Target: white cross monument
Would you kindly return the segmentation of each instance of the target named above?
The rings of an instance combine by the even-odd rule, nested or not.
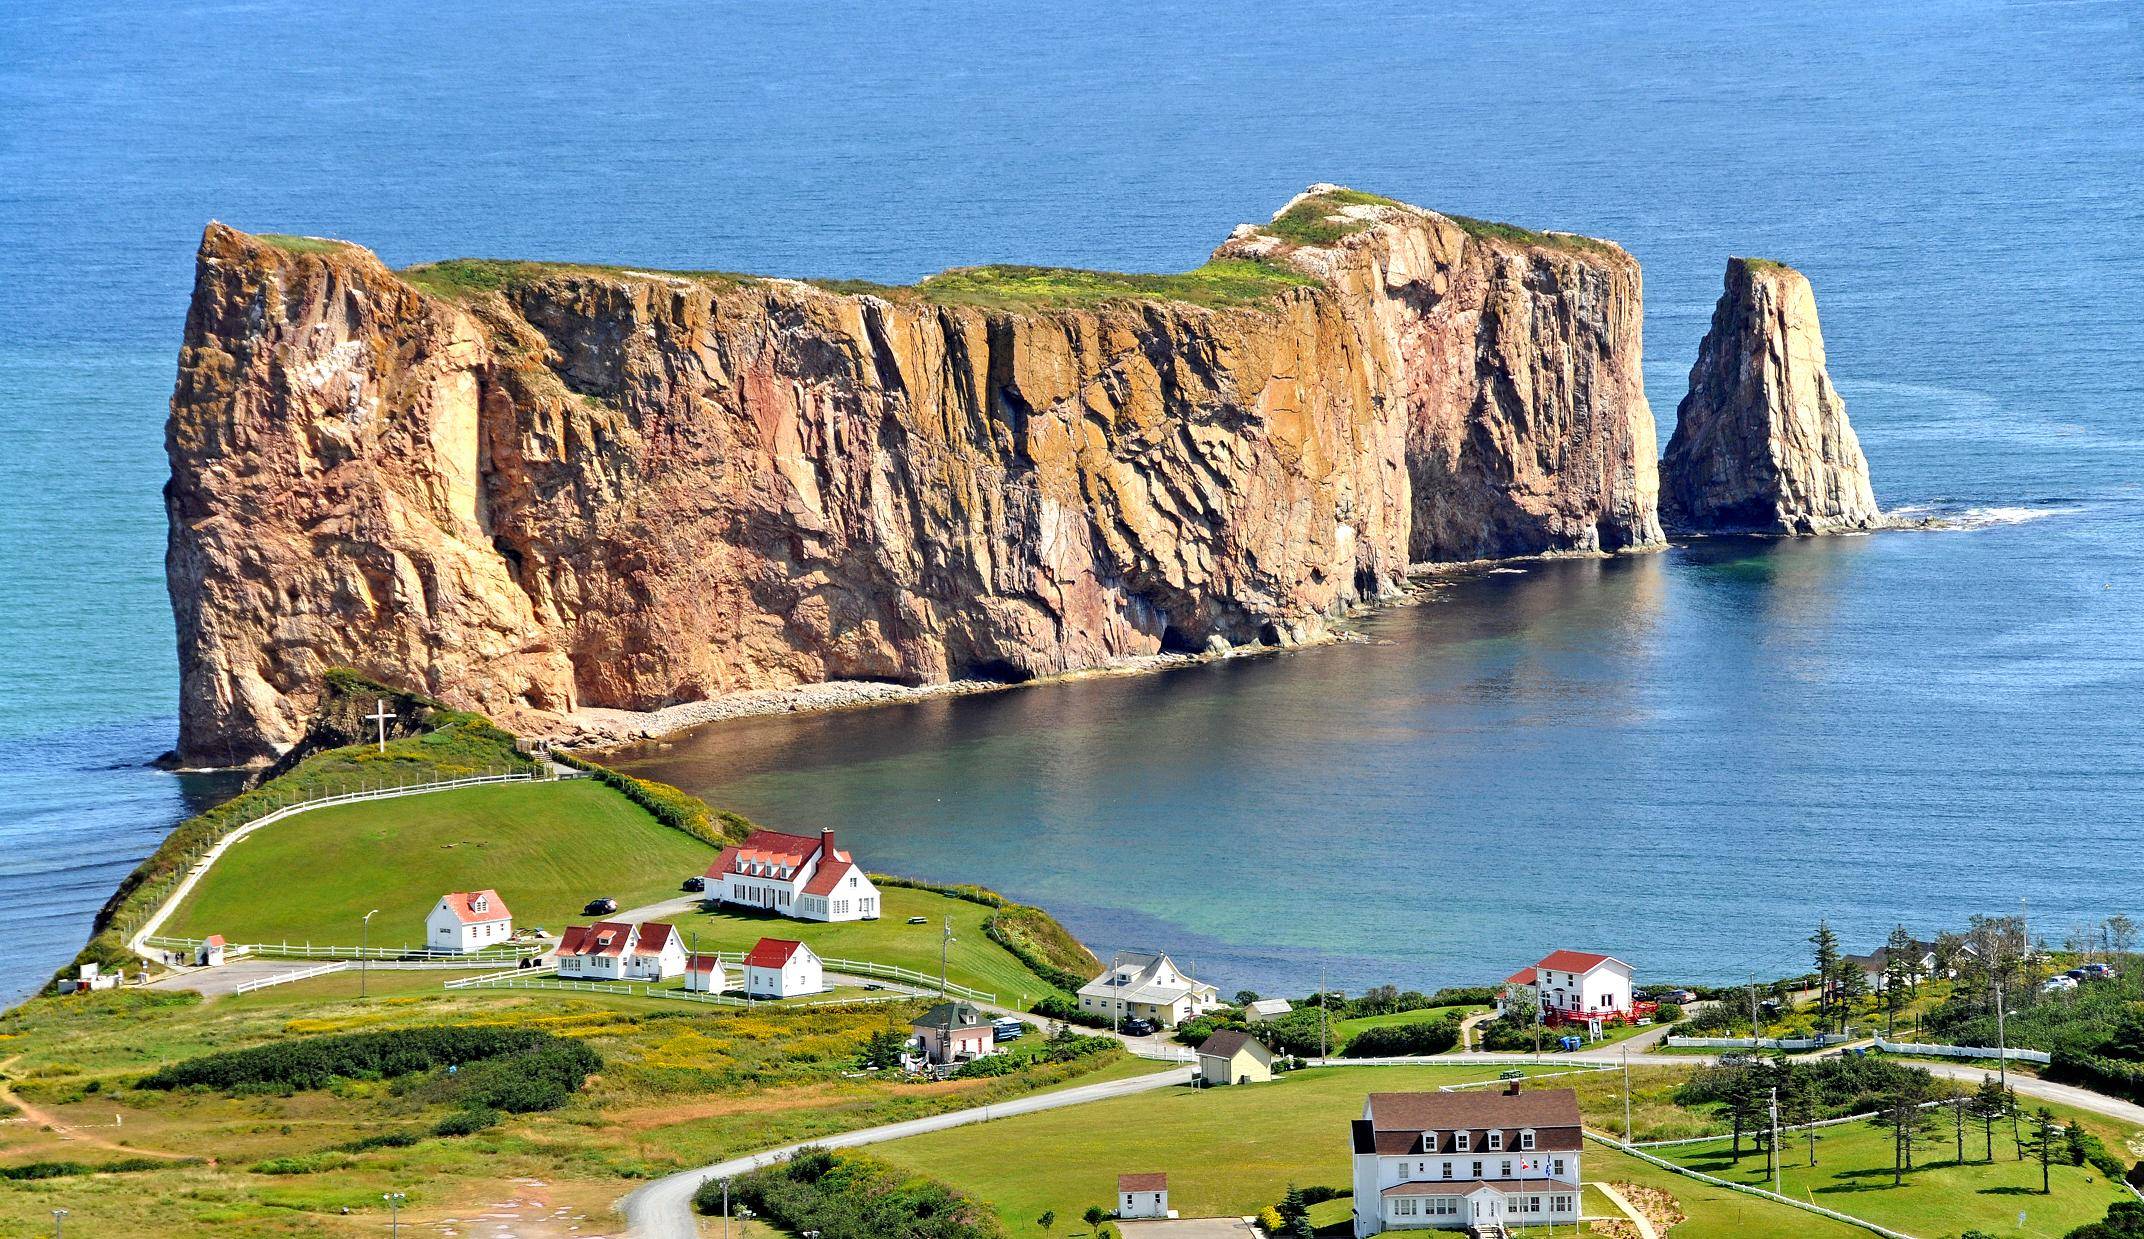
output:
[[[373,715],[365,716],[365,721],[375,721],[378,726],[378,751],[384,753],[385,741],[385,726],[387,722],[392,720],[397,716],[388,711],[383,700],[378,700],[376,704],[377,712]]]

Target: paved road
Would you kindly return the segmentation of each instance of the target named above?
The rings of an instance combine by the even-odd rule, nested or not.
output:
[[[831,1148],[859,1147],[993,1119],[1110,1099],[1188,1083],[1193,1069],[1186,1065],[1149,1075],[1036,1094],[996,1104],[895,1123],[827,1137],[804,1143]],[[636,1190],[619,1203],[635,1239],[696,1239],[698,1232],[691,1206],[692,1197],[704,1181],[735,1176],[782,1158],[804,1145],[795,1144],[668,1176]]]

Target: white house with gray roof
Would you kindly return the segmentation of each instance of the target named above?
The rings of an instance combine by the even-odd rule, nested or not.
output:
[[[1513,1080],[1504,1090],[1368,1094],[1362,1118],[1352,1123],[1354,1234],[1359,1237],[1406,1229],[1468,1229],[1499,1234],[1512,1227],[1578,1223],[1581,1215],[1582,1123],[1575,1089],[1525,1090]]]
[[[1187,977],[1165,953],[1150,951],[1120,951],[1112,958],[1108,970],[1077,991],[1081,1010],[1112,1020],[1147,1019],[1164,1028],[1176,1026],[1220,1005],[1218,991],[1212,986]]]

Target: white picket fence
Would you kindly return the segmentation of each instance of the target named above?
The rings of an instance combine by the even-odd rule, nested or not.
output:
[[[241,995],[284,984],[344,971],[354,966],[350,961],[338,961],[330,963],[273,975],[240,983],[234,989],[234,994]]]
[[[247,957],[266,960],[272,958],[435,962],[448,967],[480,966],[486,963],[506,962],[541,954],[547,947],[542,944],[522,944],[504,947],[489,947],[473,952],[457,952],[407,946],[356,946],[284,942],[274,943],[250,943],[228,944],[225,948],[226,959]],[[141,940],[142,946],[174,951],[191,959],[201,944],[201,939],[152,935]]]
[[[1813,1038],[1720,1038],[1668,1036],[1665,1044],[1674,1048],[1772,1049],[1790,1051],[1801,1051],[1824,1048],[1849,1042],[1855,1038],[1841,1034],[1823,1034]]]
[[[1889,1053],[1921,1056],[1978,1059],[2006,1058],[2011,1061],[2020,1061],[2044,1065],[2051,1065],[2051,1053],[2019,1048],[1999,1049],[1992,1047],[1889,1042],[1879,1036],[1874,1039],[1874,1048]]]
[[[878,979],[891,980],[933,993],[939,992],[941,983],[938,976],[903,967],[870,961],[821,956],[821,962],[827,971]],[[988,992],[947,981],[942,988],[947,995],[995,1005],[998,997],[994,992]],[[741,965],[745,951],[713,951],[701,953],[713,955],[723,963]]]
[[[531,969],[514,969],[494,972],[472,977],[454,979],[444,983],[445,989],[456,989],[485,986],[493,983],[516,979],[534,980],[555,973],[555,964],[547,967]]]

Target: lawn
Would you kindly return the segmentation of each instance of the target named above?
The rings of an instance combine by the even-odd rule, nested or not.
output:
[[[935,978],[940,971],[940,947],[946,921],[950,920],[955,940],[945,955],[949,981],[996,994],[999,1004],[1024,1008],[1051,987],[988,937],[983,926],[994,910],[979,904],[925,890],[882,886],[883,916],[880,920],[839,923],[812,923],[738,910],[691,914],[673,919],[680,929],[703,950],[743,950],[767,936],[802,940],[821,956],[862,960],[908,968]],[[915,915],[926,918],[924,925],[907,924]]]
[[[1331,1028],[1335,1043],[1343,1046],[1356,1035],[1367,1029],[1398,1026],[1437,1021],[1449,1017],[1455,1021],[1488,1008],[1479,1004],[1443,1006],[1335,1021]]]
[[[1822,1129],[1816,1150],[1818,1166],[1808,1167],[1805,1143],[1789,1143],[1781,1177],[1785,1193],[1918,1236],[1952,1236],[1976,1228],[1994,1236],[2057,1239],[2083,1223],[2101,1218],[2109,1204],[2129,1197],[2092,1168],[2057,1165],[2052,1169],[2052,1195],[2040,1194],[2041,1172],[2037,1162],[2018,1162],[1999,1136],[1993,1163],[1977,1160],[1984,1146],[1967,1123],[1965,1163],[1956,1162],[1947,1115],[1939,1127],[1946,1138],[1915,1155],[1918,1167],[1893,1187],[1891,1134],[1863,1122]],[[1738,1165],[1729,1159],[1726,1141],[1660,1149],[1662,1156],[1731,1182],[1766,1186],[1764,1156],[1746,1151]]]
[[[422,944],[425,918],[443,892],[495,888],[514,913],[516,928],[544,926],[556,934],[592,896],[612,896],[626,909],[677,895],[682,878],[702,872],[715,853],[709,845],[661,824],[621,795],[588,779],[482,787],[316,810],[263,828],[229,847],[164,927],[169,935],[196,937],[218,932],[231,941],[357,944],[362,915],[376,907],[369,940],[374,945]]]

